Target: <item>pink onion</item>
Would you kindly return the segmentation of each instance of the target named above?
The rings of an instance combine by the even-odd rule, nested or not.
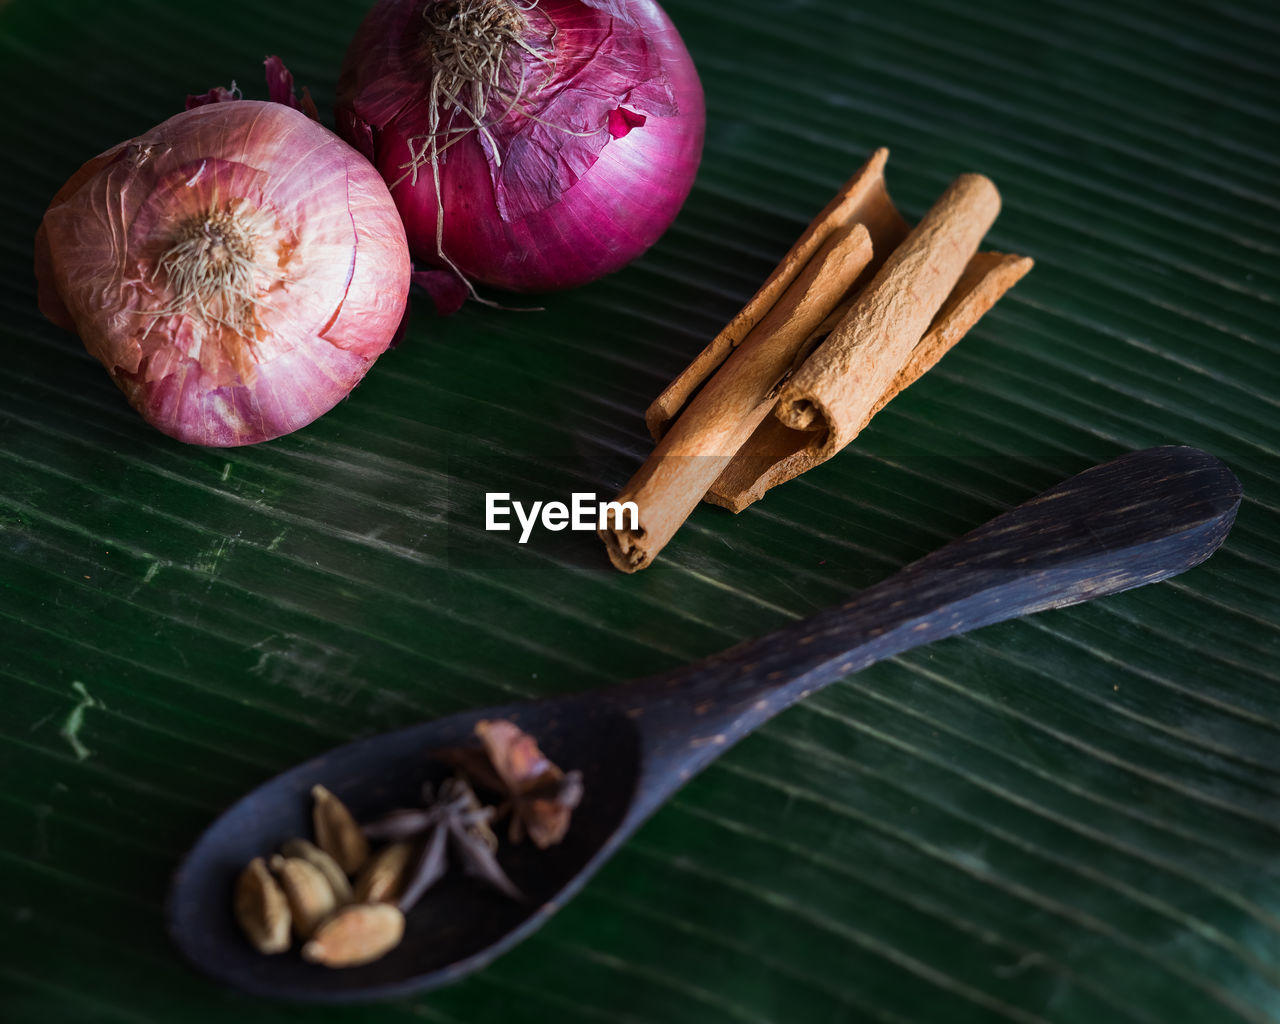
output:
[[[218,447],[254,443],[296,430],[323,414],[349,393],[392,340],[406,308],[410,266],[405,234],[385,184],[364,158],[329,131],[289,105],[238,100],[191,109],[87,162],[58,192],[44,216],[35,244],[41,310],[55,323],[78,332],[88,351],[103,363],[135,409],[156,428],[182,441]]]
[[[414,259],[458,270],[468,278],[518,292],[574,287],[622,267],[654,243],[674,219],[692,186],[701,152],[705,118],[702,91],[694,66],[674,26],[654,0],[381,0],[364,20],[347,53],[338,87],[337,130],[370,157],[388,183],[404,221]]]

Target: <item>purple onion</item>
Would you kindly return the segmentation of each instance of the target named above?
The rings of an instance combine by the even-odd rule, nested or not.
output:
[[[701,152],[705,119],[702,89],[687,50],[667,15],[651,0],[380,0],[364,21],[347,52],[337,94],[338,132],[368,155],[390,186],[415,259],[465,275],[470,280],[518,292],[572,288],[619,269],[652,245],[672,222],[692,186]],[[492,80],[483,86],[454,59],[446,58],[441,23],[483,25]],[[451,76],[457,103],[446,98]]]

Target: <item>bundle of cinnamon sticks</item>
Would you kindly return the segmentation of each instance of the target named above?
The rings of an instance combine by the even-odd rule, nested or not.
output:
[[[878,150],[808,227],[750,301],[649,407],[645,420],[658,445],[615,500],[636,503],[636,523],[618,519],[599,531],[615,567],[632,573],[649,565],[701,499],[740,512],[769,490],[830,458],[848,444],[891,399],[933,366],[1032,265],[1031,258],[977,249],[1000,210],[1000,196],[988,178],[971,174],[959,176],[913,229],[893,206],[884,182],[885,149]]]

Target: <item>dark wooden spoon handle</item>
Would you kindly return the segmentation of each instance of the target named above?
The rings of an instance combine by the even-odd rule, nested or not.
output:
[[[785,707],[825,685],[907,649],[1013,617],[1070,605],[1168,578],[1200,563],[1218,548],[1231,526],[1241,497],[1239,481],[1218,459],[1190,447],[1163,447],[1129,454],[1076,475],[907,567],[844,604],[693,665],[615,691],[646,740],[646,777],[687,778],[723,749]],[[666,799],[660,783],[652,799]]]

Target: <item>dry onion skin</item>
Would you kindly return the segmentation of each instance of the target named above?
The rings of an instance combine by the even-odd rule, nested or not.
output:
[[[338,131],[372,160],[389,184],[404,221],[414,258],[474,281],[522,293],[572,288],[619,269],[652,245],[669,226],[690,191],[700,162],[705,124],[704,98],[695,67],[675,27],[655,0],[380,0],[362,23],[345,56],[336,105]],[[447,298],[423,279],[443,311]]]
[[[305,114],[279,103],[236,100],[191,109],[87,162],[55,195],[36,236],[36,266],[41,311],[53,322],[76,332],[146,421],[179,441],[211,446],[244,445],[282,436],[313,421],[346,396],[395,337],[406,308],[411,264],[404,229],[384,182],[362,156]]]

